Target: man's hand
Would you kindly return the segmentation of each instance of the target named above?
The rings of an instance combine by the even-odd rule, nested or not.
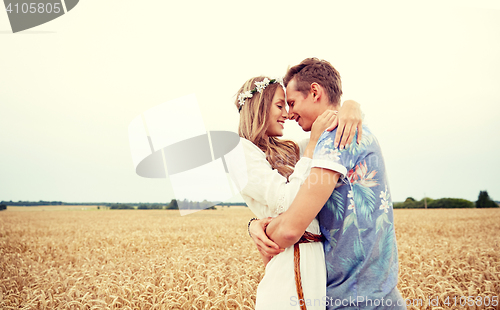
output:
[[[325,130],[332,131],[338,125],[334,146],[338,147],[340,142],[340,150],[352,143],[352,141],[356,133],[356,129],[358,129],[357,143],[359,144],[361,142],[362,134],[362,115],[359,103],[352,100],[346,100],[341,107],[333,124]]]
[[[274,256],[284,251],[284,249],[280,249],[278,245],[268,238],[269,237],[265,234],[265,230],[267,226],[274,218],[269,217],[263,219],[257,220],[253,220],[250,225],[249,230],[250,234],[252,238],[263,258],[266,264],[265,258],[267,257],[269,261],[273,256]]]

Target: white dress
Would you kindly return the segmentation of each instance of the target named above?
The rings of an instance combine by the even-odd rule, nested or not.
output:
[[[287,210],[294,199],[300,187],[309,174],[312,160],[303,156],[296,164],[294,172],[289,178],[289,182],[273,168],[266,159],[266,155],[255,145],[242,137],[241,141],[245,156],[247,167],[248,183],[241,191],[242,196],[251,210],[259,219],[267,217],[275,217]],[[257,289],[256,310],[269,309],[300,309],[295,283],[294,266],[294,249],[292,245],[283,252],[272,258],[265,268],[265,274]],[[325,310],[326,282],[326,272],[323,245],[320,241],[313,243],[300,243],[300,266],[304,300],[308,310]],[[320,233],[318,220],[314,219],[306,230],[316,235]],[[307,140],[298,146],[307,145]]]

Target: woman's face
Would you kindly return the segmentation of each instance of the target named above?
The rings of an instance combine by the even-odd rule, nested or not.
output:
[[[284,123],[288,116],[286,109],[285,94],[282,88],[278,87],[276,91],[272,100],[271,107],[269,115],[267,122],[266,136],[270,137],[277,136],[282,136],[284,128]]]

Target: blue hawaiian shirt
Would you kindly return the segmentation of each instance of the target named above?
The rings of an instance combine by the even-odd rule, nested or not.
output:
[[[392,307],[397,302],[405,304],[395,288],[398,280],[398,265],[397,248],[394,227],[392,202],[381,150],[377,140],[367,127],[363,125],[363,135],[360,145],[354,142],[342,151],[334,147],[335,130],[331,132],[324,132],[317,143],[313,156],[312,167],[318,167],[340,172],[342,175],[329,199],[318,215],[321,230],[326,239],[324,246],[327,274],[327,309],[347,308],[358,309],[393,308],[391,307],[381,307],[385,299],[397,293],[396,300],[391,300]]]

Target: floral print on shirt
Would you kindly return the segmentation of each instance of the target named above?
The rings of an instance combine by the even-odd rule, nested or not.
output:
[[[363,136],[360,144],[353,143],[343,150],[334,147],[333,140],[337,131],[324,132],[317,144],[314,153],[312,167],[334,170],[340,165],[347,169],[347,175],[341,177],[329,199],[318,215],[322,232],[326,238],[324,245],[327,270],[327,296],[339,299],[351,298],[356,299],[359,295],[365,298],[380,299],[388,295],[397,284],[398,270],[397,250],[394,227],[392,201],[386,175],[384,162],[378,141],[367,127],[363,125]],[[334,305],[327,309],[335,309]]]

